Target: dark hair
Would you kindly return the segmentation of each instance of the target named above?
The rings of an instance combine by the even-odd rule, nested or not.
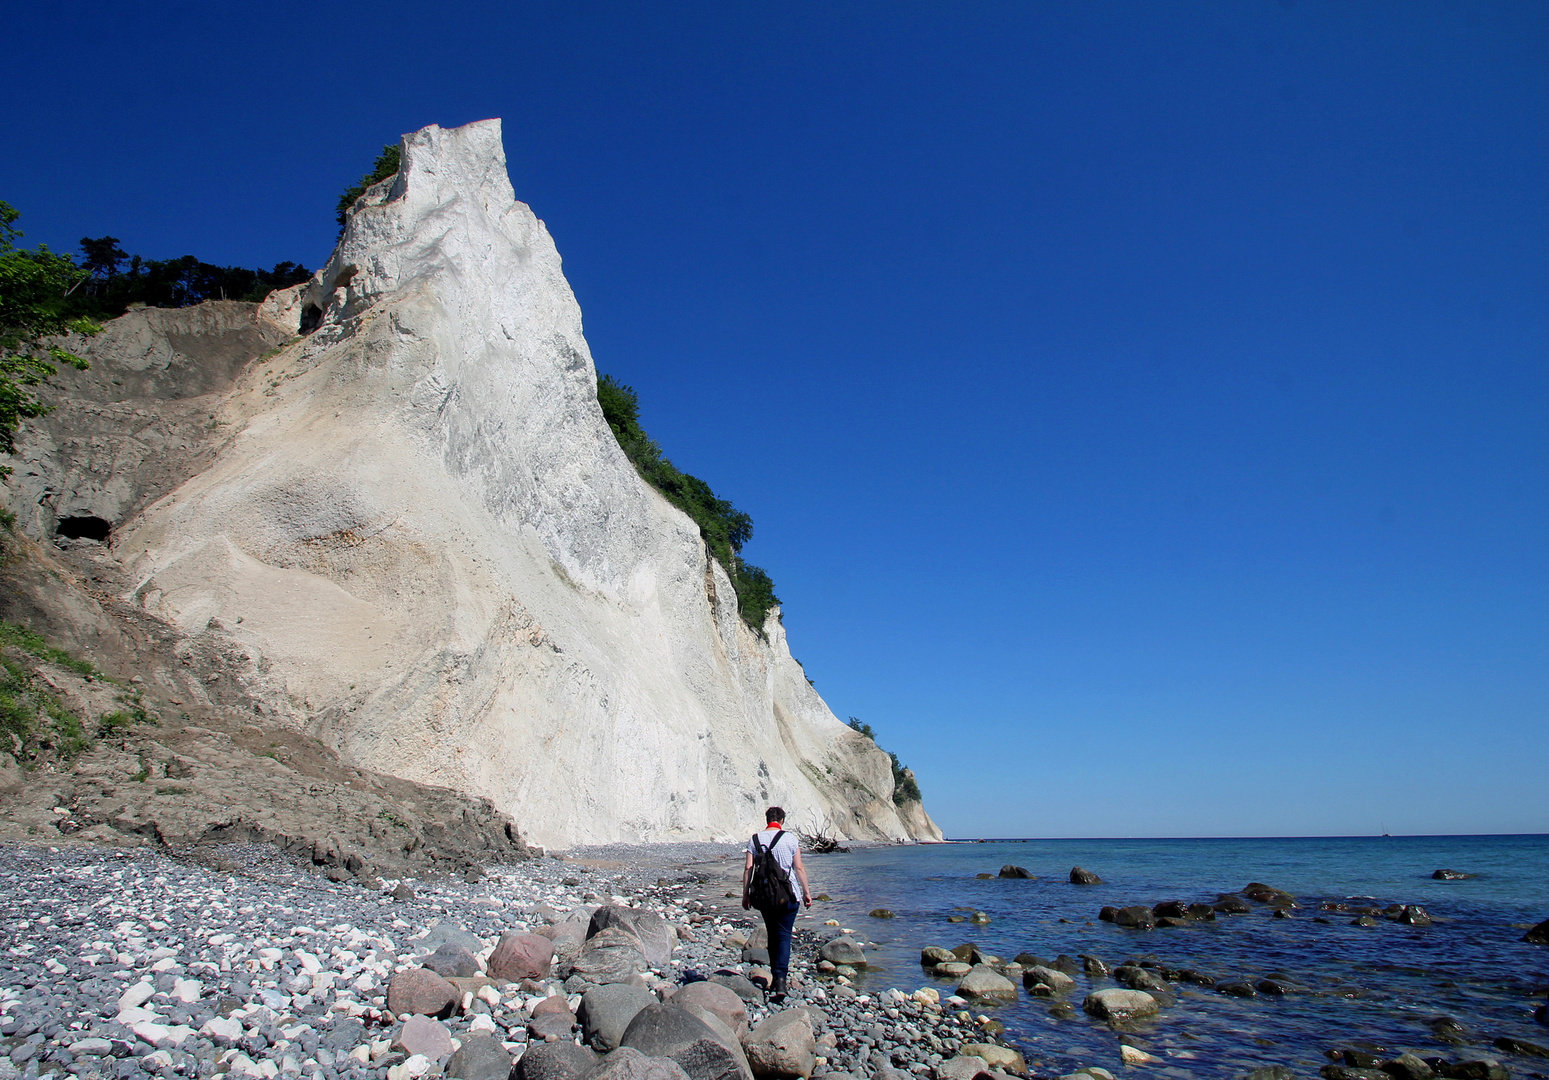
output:
[[[785,811],[780,806],[771,806],[766,810],[765,817],[766,822],[778,822],[783,823],[786,817]]]

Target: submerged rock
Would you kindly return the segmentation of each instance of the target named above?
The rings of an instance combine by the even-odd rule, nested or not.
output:
[[[1474,875],[1451,869],[1437,869],[1431,876],[1434,880],[1453,881],[1471,879]]]
[[[1071,884],[1092,885],[1103,884],[1102,879],[1095,873],[1076,865],[1070,872],[1069,879]]]

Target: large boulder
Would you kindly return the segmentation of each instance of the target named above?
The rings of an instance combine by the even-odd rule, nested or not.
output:
[[[597,1070],[598,1058],[593,1051],[568,1040],[531,1044],[517,1061],[510,1075],[510,1080],[587,1080]]]
[[[954,953],[947,949],[935,946],[931,946],[922,949],[921,958],[921,965],[927,967],[933,967],[938,964],[955,962],[957,958]]]
[[[821,958],[837,965],[865,966],[867,962],[861,944],[848,935],[840,935],[827,942],[820,948],[819,953]]]
[[[1241,891],[1241,895],[1251,900],[1275,907],[1295,907],[1295,899],[1293,895],[1279,889],[1257,882],[1251,882]]]
[[[567,965],[573,962],[587,939],[588,922],[584,920],[567,918],[538,929],[537,934],[552,940],[555,959],[562,965]]]
[[[723,1024],[706,1022],[703,1016],[714,1016],[696,1006],[667,1004],[646,1006],[630,1022],[621,1041],[621,1046],[635,1049],[649,1056],[673,1058],[694,1080],[744,1080],[750,1075],[740,1045]]]
[[[627,981],[630,977],[644,971],[647,965],[638,940],[631,932],[615,928],[600,930],[584,943],[572,966],[573,974],[588,982],[600,985]]]
[[[745,1035],[748,1029],[747,1010],[742,998],[730,988],[718,983],[699,981],[682,986],[669,998],[673,1004],[694,1005],[707,1010],[715,1015],[740,1039]]]
[[[674,935],[670,927],[660,915],[652,912],[615,905],[605,905],[597,909],[591,917],[587,932],[588,939],[607,929],[618,929],[632,934],[638,941],[641,952],[648,965],[654,968],[664,968],[670,964]]]
[[[1119,908],[1113,915],[1112,921],[1119,926],[1145,930],[1153,929],[1156,925],[1156,917],[1151,908],[1141,905]]]
[[[608,1054],[595,1072],[591,1075],[590,1080],[689,1080],[688,1075],[678,1063],[667,1057],[652,1057],[632,1048],[621,1047]]]
[[[461,1046],[447,1063],[444,1075],[452,1080],[507,1080],[512,1066],[512,1057],[500,1040],[489,1034],[478,1033],[464,1035]]]
[[[1000,869],[998,877],[1002,878],[1006,878],[1036,880],[1035,875],[1027,868],[1015,865],[1007,864]]]
[[[1040,965],[1030,967],[1023,972],[1023,981],[1025,986],[1030,988],[1037,985],[1042,985],[1057,993],[1066,992],[1075,988],[1076,982],[1069,974],[1049,967]]]
[[[810,1017],[804,1009],[787,1009],[775,1013],[759,1022],[743,1039],[743,1047],[753,1074],[758,1077],[810,1077],[815,1066],[816,1044]]]
[[[1544,944],[1549,944],[1549,918],[1527,931],[1522,940],[1529,943]]]
[[[425,968],[411,968],[397,973],[390,980],[386,996],[388,1009],[398,1015],[419,1014],[435,1017],[449,1016],[460,1001],[461,995],[453,985],[436,973]]]
[[[555,953],[555,942],[549,937],[532,933],[508,932],[502,934],[487,963],[487,972],[492,979],[514,983],[526,978],[542,979],[548,976]]]
[[[971,1000],[1005,1001],[1014,1000],[1018,994],[1014,983],[987,965],[981,964],[973,967],[957,986],[957,994]]]
[[[937,1080],[975,1080],[982,1077],[986,1080],[996,1080],[988,1064],[984,1059],[975,1055],[959,1054],[942,1062],[935,1070]]]
[[[437,1061],[453,1052],[451,1035],[447,1028],[438,1021],[421,1014],[410,1014],[392,1042],[392,1048],[409,1056],[420,1054],[433,1061]]]
[[[422,966],[446,978],[456,977],[465,978],[477,976],[481,973],[478,961],[474,954],[461,945],[451,942],[444,942],[420,962]]]
[[[718,973],[711,976],[707,981],[730,989],[746,1002],[762,1005],[765,1001],[765,993],[746,976],[734,973]]]
[[[1160,1005],[1155,997],[1144,991],[1128,989],[1109,988],[1096,991],[1088,995],[1083,1004],[1083,1010],[1090,1015],[1117,1024],[1154,1015],[1160,1011]]]
[[[472,953],[479,953],[485,946],[479,938],[455,923],[444,920],[438,920],[429,927],[423,936],[416,939],[410,939],[410,944],[417,948],[432,952],[444,944],[456,945]]]
[[[1095,873],[1076,865],[1070,872],[1069,879],[1072,884],[1091,885],[1103,884],[1102,879]]]
[[[620,983],[596,987],[583,995],[578,1012],[585,1041],[600,1053],[617,1049],[629,1024],[642,1009],[658,1002],[649,990],[629,984]]]
[[[992,1043],[964,1043],[958,1053],[982,1058],[992,1069],[1019,1076],[1024,1076],[1028,1073],[1025,1059],[1021,1053],[1011,1048]]]

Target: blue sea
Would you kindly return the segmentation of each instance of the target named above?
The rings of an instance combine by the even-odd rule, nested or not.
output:
[[[1115,983],[1078,974],[1073,1018],[1051,1016],[1051,1000],[1020,995],[1016,1003],[990,1010],[1039,1075],[1056,1075],[1083,1065],[1101,1065],[1120,1075],[1233,1077],[1261,1064],[1289,1065],[1300,1075],[1315,1075],[1330,1047],[1354,1041],[1431,1056],[1497,1056],[1516,1076],[1549,1074],[1549,1060],[1505,1054],[1489,1045],[1499,1035],[1549,1045],[1549,1029],[1534,1022],[1533,1012],[1549,992],[1549,947],[1521,942],[1525,928],[1549,917],[1549,835],[1366,838],[1014,840],[868,849],[807,858],[814,892],[830,894],[834,903],[814,907],[815,920],[834,918],[878,945],[871,965],[855,980],[862,991],[937,985],[946,995],[954,984],[929,977],[919,965],[919,949],[972,942],[1007,960],[1025,951],[1043,957],[1095,955],[1114,968],[1123,960],[1153,957],[1170,967],[1191,967],[1219,979],[1287,975],[1308,989],[1286,997],[1237,998],[1182,983],[1161,1018],[1121,1035],[1078,1011],[1085,993]],[[1098,921],[1100,907],[1215,899],[1259,881],[1296,895],[1294,919],[1274,919],[1267,908],[1185,928],[1137,931]],[[1436,921],[1426,928],[1383,921],[1371,928],[1352,926],[1352,914],[1319,910],[1319,904],[1354,897],[1422,905]],[[1443,1015],[1462,1023],[1475,1046],[1460,1048],[1437,1041],[1429,1022]],[[1120,1039],[1163,1058],[1160,1064],[1123,1068],[1117,1051]],[[1037,880],[976,878],[1006,865],[1025,866]],[[1103,885],[1073,886],[1067,877],[1077,864],[1102,876]],[[1441,867],[1473,874],[1468,881],[1434,881],[1430,874]],[[946,921],[973,910],[991,916],[987,926]],[[895,919],[869,918],[874,908],[891,909]]]

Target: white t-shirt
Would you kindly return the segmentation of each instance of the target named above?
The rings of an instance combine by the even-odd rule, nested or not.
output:
[[[774,847],[772,853],[778,865],[785,871],[792,888],[792,892],[799,903],[806,899],[799,879],[794,869],[795,858],[799,844],[798,836],[791,832]],[[767,849],[778,834],[787,831],[782,829],[765,829],[755,835],[760,845]],[[747,852],[756,857],[757,853],[752,837],[746,847]]]

